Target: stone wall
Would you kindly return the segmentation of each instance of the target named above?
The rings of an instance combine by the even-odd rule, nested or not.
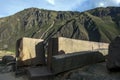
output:
[[[81,40],[79,40],[67,38],[60,37],[58,38],[53,38],[49,40],[48,45],[48,53],[52,53],[53,55],[57,54],[61,51],[64,51],[65,54],[70,53],[84,51],[93,51],[105,49],[108,49],[108,45],[110,44],[106,43],[96,42]]]
[[[107,53],[108,49],[108,45],[110,44],[106,43],[94,42],[90,41],[80,40],[73,39],[61,37],[57,37],[59,38],[51,38],[48,42],[48,52],[47,57],[48,55],[47,60],[48,67],[51,63],[51,59],[53,55],[63,54],[67,54],[72,53],[84,51],[98,51],[102,52],[103,55],[107,55],[108,51]]]
[[[93,51],[101,49],[108,49],[108,45],[110,44],[106,43],[96,42],[91,41],[79,40],[66,38],[60,37],[58,39],[58,51],[61,51],[62,50],[66,53],[70,53],[84,51]]]
[[[16,56],[18,60],[18,65],[22,66],[23,65],[32,65],[45,64],[45,53],[44,49],[43,40],[41,39],[37,39],[22,37],[24,38],[19,39],[16,44]]]

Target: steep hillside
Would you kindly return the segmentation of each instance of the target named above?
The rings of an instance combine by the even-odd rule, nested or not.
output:
[[[109,42],[118,35],[120,34],[120,7],[109,7],[105,8],[98,8],[84,12],[80,13],[81,12],[60,11],[55,11],[45,10],[41,9],[33,8],[26,9],[11,16],[3,18],[0,18],[0,49],[5,49],[14,50],[15,48],[15,44],[16,40],[24,36],[28,37],[41,38],[46,40],[47,41],[50,37],[54,37],[61,36],[71,38],[87,40],[94,41],[105,42]]]

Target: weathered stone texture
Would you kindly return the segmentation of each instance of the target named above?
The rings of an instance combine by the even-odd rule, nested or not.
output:
[[[51,72],[49,71],[48,71],[47,67],[35,67],[33,68],[28,68],[27,71],[28,76],[29,80],[53,80],[53,76]]]
[[[107,68],[110,70],[116,70],[120,69],[120,36],[116,37],[110,44],[109,47],[109,51],[107,59]]]
[[[74,39],[72,39],[60,37],[58,39],[58,51],[62,50],[66,53],[70,53],[84,51],[93,51],[101,49],[108,49],[108,43],[95,42],[91,41],[80,40]]]
[[[2,59],[2,63],[6,64],[10,62],[15,61],[15,58],[13,56],[7,55],[5,56],[3,56]]]
[[[48,54],[47,61],[47,65],[50,67],[52,61],[50,60],[52,60],[52,56],[56,55],[65,54],[74,53],[84,51],[98,51],[104,49],[108,49],[108,43],[104,43],[96,42],[89,41],[79,40],[67,38],[61,37],[57,37],[59,38],[51,38],[48,43],[48,52],[47,56]],[[104,55],[108,55],[107,54],[103,52],[102,54]]]
[[[51,71],[55,74],[66,71],[77,68],[87,65],[97,63],[105,60],[104,56],[99,52],[87,51],[85,52],[80,52],[69,54],[57,55],[52,57],[52,60],[51,67],[49,67]]]
[[[77,52],[84,51],[94,51],[104,49],[108,49],[108,45],[110,44],[106,43],[94,42],[90,41],[80,40],[67,38],[61,37],[57,37],[59,38],[53,38],[49,41],[48,46],[48,56],[50,54],[55,55],[60,53],[58,52],[64,51],[65,54]],[[102,53],[105,55],[108,55],[106,54]]]
[[[45,53],[44,49],[43,40],[39,39],[28,38],[24,37],[25,38],[20,39],[17,41],[16,50],[16,56],[18,60],[18,64],[19,66],[26,65],[32,65],[45,64]]]

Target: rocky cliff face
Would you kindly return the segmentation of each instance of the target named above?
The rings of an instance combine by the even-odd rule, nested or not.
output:
[[[32,8],[26,9],[11,16],[3,18],[0,18],[0,49],[5,49],[14,50],[15,48],[15,46],[16,40],[24,36],[27,37],[41,38],[47,40],[52,37],[56,37],[59,36],[71,38],[87,40],[94,41],[105,42],[109,42],[113,39],[118,35],[120,34],[120,7],[108,7],[106,8],[98,8],[84,12],[80,13],[81,12],[60,11],[56,12],[58,11],[42,10],[43,9]]]

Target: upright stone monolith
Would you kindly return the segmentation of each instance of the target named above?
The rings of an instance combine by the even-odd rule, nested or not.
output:
[[[120,69],[120,36],[117,37],[111,42],[109,46],[109,50],[107,60],[107,68],[112,71],[115,71]]]
[[[41,39],[37,39],[24,37],[20,39],[19,39],[16,44],[16,50],[17,64],[19,66],[32,66],[41,64],[45,64],[45,53],[44,49],[43,40]]]

